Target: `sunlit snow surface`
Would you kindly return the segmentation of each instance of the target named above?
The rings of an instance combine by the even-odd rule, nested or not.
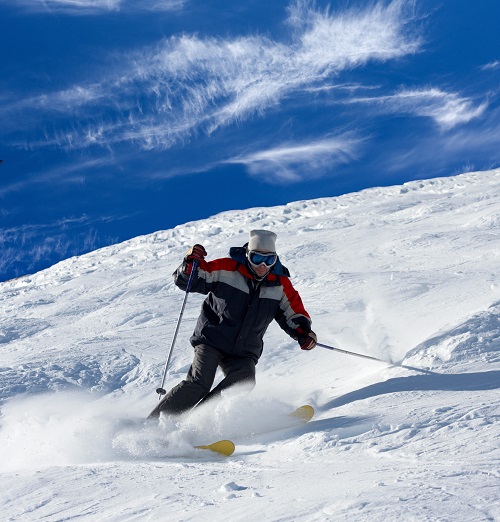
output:
[[[42,272],[1,284],[0,454],[2,520],[194,520],[203,517],[208,520],[500,520],[499,423],[500,337],[500,170],[438,179],[276,207],[228,212],[71,259]],[[189,245],[202,242],[212,258],[226,255],[230,246],[243,245],[251,228],[271,228],[278,233],[278,250],[312,318],[321,343],[385,359],[388,363],[365,360],[319,348],[305,353],[274,324],[269,328],[263,357],[257,367],[258,385],[252,393],[238,389],[186,418],[148,422],[145,418],[158,401],[156,394],[184,294],[172,284],[171,275]],[[189,340],[203,297],[195,294],[189,296],[165,387],[169,388],[183,378],[193,357]],[[307,403],[314,405],[317,415],[308,425],[280,430],[292,408]],[[231,438],[238,446],[233,456],[225,459],[192,447],[222,438]],[[426,370],[416,372],[389,362]]]

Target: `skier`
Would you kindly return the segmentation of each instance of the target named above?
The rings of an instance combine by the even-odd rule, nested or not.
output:
[[[289,279],[290,273],[281,263],[276,252],[276,233],[265,230],[251,230],[249,242],[242,247],[230,248],[230,257],[205,262],[206,249],[198,243],[189,249],[181,265],[173,274],[175,283],[180,289],[185,290],[195,260],[198,265],[197,273],[193,274],[191,291],[208,295],[204,302],[193,334],[190,340],[195,350],[194,360],[185,379],[172,389],[151,413],[149,417],[159,417],[160,413],[181,414],[219,394],[223,390],[235,384],[245,384],[252,388],[255,384],[255,367],[263,351],[263,337],[269,324],[275,319],[283,330],[299,343],[302,350],[311,350],[316,346],[317,338],[311,327],[311,320],[298,293],[293,287]],[[211,391],[218,366],[226,377]]]

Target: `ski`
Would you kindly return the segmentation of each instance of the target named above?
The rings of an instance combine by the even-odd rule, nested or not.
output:
[[[290,413],[289,416],[298,420],[304,423],[306,423],[310,421],[314,415],[315,412],[313,407],[309,405],[303,405]]]
[[[233,442],[229,440],[220,440],[208,445],[199,445],[194,447],[197,449],[207,450],[226,456],[230,456],[235,450],[235,446]]]
[[[305,424],[313,418],[315,412],[313,407],[309,405],[304,405],[297,408],[288,414],[288,417],[292,420],[292,424],[288,426],[285,426],[281,429],[286,429],[292,427],[297,424]],[[221,455],[228,456],[232,455],[235,450],[235,444],[229,440],[220,440],[211,444],[205,445],[199,445],[195,446],[196,449],[207,450],[214,452]]]

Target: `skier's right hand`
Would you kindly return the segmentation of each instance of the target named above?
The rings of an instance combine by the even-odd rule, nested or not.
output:
[[[199,265],[201,261],[203,261],[207,253],[203,246],[199,244],[195,244],[194,246],[190,247],[185,256],[184,261],[185,266],[184,271],[188,276],[191,273],[194,260]]]

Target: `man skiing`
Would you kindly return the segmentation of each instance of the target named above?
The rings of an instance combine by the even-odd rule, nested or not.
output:
[[[283,330],[299,343],[301,349],[310,350],[316,346],[317,338],[311,327],[311,319],[304,307],[301,298],[290,282],[288,269],[282,265],[276,252],[276,233],[265,230],[251,230],[249,242],[242,247],[230,248],[230,257],[205,262],[206,251],[203,246],[198,244],[189,249],[181,265],[174,273],[175,284],[185,291],[195,260],[199,268],[194,274],[190,291],[208,295],[204,302],[193,334],[190,340],[195,350],[194,360],[185,379],[171,390],[151,413],[149,417],[159,417],[160,413],[180,414],[217,395],[223,390],[235,384],[255,385],[255,367],[263,351],[263,336],[274,318]],[[211,391],[218,366],[223,370],[225,378]]]

